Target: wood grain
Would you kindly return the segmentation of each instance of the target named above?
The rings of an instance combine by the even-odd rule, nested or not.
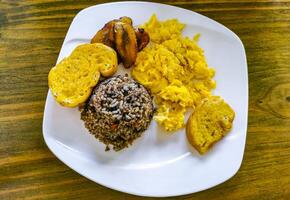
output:
[[[47,75],[50,68],[54,65],[64,38],[70,23],[77,12],[82,9],[95,4],[101,3],[104,1],[22,0],[1,0],[0,5],[0,172],[0,199],[120,199],[137,199],[142,198],[108,189],[84,178],[66,166],[53,156],[44,143],[42,135],[42,121],[44,105],[47,92]],[[290,1],[286,0],[269,1],[265,0],[250,1],[246,0],[226,1],[201,0],[193,1],[170,0],[160,2],[178,6],[198,12],[211,18],[225,25],[234,31],[242,40],[245,46],[248,60],[249,82],[249,112],[247,142],[243,163],[238,173],[228,181],[211,189],[191,195],[181,196],[176,199],[246,199],[250,200],[277,199],[290,199]]]

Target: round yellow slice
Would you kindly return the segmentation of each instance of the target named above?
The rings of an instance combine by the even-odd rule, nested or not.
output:
[[[93,65],[97,65],[102,76],[107,77],[109,77],[115,74],[118,68],[118,64],[117,55],[116,51],[110,47],[105,45],[101,43],[96,43],[94,44],[86,44],[78,46],[73,52],[72,51],[71,57],[75,58],[76,57],[81,57],[83,56],[87,58],[92,64]],[[98,49],[97,53],[96,49]],[[83,53],[86,52],[85,54]]]
[[[234,110],[219,96],[213,96],[208,98],[203,99],[202,103],[197,106],[192,114],[188,120],[186,128],[186,133],[189,143],[201,154],[206,153],[214,144],[220,140],[231,130],[235,114]]]
[[[50,70],[48,77],[48,84],[51,91],[53,95],[57,102],[64,106],[69,107],[75,107],[86,101],[89,97],[91,93],[94,86],[98,83],[100,76],[100,69],[106,66],[117,66],[117,56],[115,51],[109,47],[99,43],[93,44],[86,44],[78,46],[72,53],[70,56],[64,59],[54,67]]]

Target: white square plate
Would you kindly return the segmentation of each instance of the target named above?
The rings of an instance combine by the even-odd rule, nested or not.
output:
[[[184,35],[192,36],[201,33],[199,44],[204,50],[209,66],[215,68],[217,85],[214,94],[222,96],[234,109],[236,113],[233,128],[229,134],[222,140],[206,155],[200,156],[187,142],[184,128],[171,136],[163,132],[153,120],[149,128],[141,138],[137,139],[131,147],[119,152],[104,152],[105,146],[88,133],[80,119],[80,114],[77,108],[73,109],[62,107],[55,102],[49,91],[44,111],[43,132],[45,141],[50,149],[60,160],[80,174],[95,182],[113,189],[137,195],[157,197],[183,195],[203,190],[219,184],[231,178],[238,170],[242,161],[246,137],[248,102],[248,86],[247,67],[245,51],[241,40],[232,32],[222,25],[206,17],[191,11],[180,8],[162,4],[143,2],[118,2],[93,6],[83,10],[77,14],[70,26],[59,55],[58,61],[69,55],[76,46],[83,43],[89,43],[94,34],[108,21],[123,16],[128,16],[132,18],[135,26],[141,24],[148,20],[155,12],[160,20],[175,18],[186,24]]]

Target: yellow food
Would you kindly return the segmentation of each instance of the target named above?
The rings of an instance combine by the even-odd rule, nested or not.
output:
[[[79,58],[83,57],[89,61],[90,61],[90,64],[94,67],[98,68],[101,75],[105,77],[109,77],[115,74],[118,68],[118,60],[116,51],[110,47],[100,43],[95,43],[93,44],[84,44],[77,47],[75,49],[72,53],[70,57],[79,59]]]
[[[150,38],[150,39],[152,42],[160,44],[161,43],[164,41],[180,37],[182,29],[183,30],[185,26],[185,25],[181,23],[176,19],[172,19],[161,22],[158,20],[156,14],[152,15],[149,21],[140,27],[144,28],[149,34]]]
[[[119,54],[125,68],[127,68],[131,67],[134,63],[136,59],[138,51],[137,40],[136,36],[135,31],[132,26],[132,25],[121,22],[117,22],[114,27],[114,31],[115,41],[116,48]]]
[[[75,49],[70,56],[64,59],[54,67],[50,71],[48,77],[48,84],[51,91],[53,95],[57,102],[64,106],[70,107],[74,107],[80,104],[85,102],[90,95],[93,87],[98,83],[101,71],[102,75],[113,75],[114,71],[117,66],[117,56],[115,51],[111,48],[103,44],[97,43],[93,44],[84,44],[77,47]],[[109,73],[110,69],[115,69]]]
[[[118,19],[115,19],[108,22],[103,26],[103,28],[98,31],[91,40],[91,43],[102,43],[110,47],[114,48],[115,43],[114,40],[114,27],[117,22],[122,22],[128,24],[132,26],[133,23],[131,18],[125,16]]]
[[[217,142],[228,133],[232,126],[233,121],[235,116],[233,109],[221,98],[216,96],[212,96],[212,97],[204,99],[201,104],[197,106],[195,110],[188,120],[186,128],[186,134],[190,144],[196,148],[200,154],[204,154]]]
[[[163,101],[162,103],[158,105],[158,111],[156,115],[155,114],[154,119],[168,131],[173,131],[177,129],[177,127],[183,127],[184,125],[184,113],[186,112],[186,108],[179,105],[180,104],[169,102],[171,101]]]
[[[157,106],[157,112],[154,119],[168,131],[173,131],[178,129],[184,127],[184,116],[187,108],[193,108],[204,98],[211,96],[211,89],[215,88],[215,81],[212,79],[214,75],[214,70],[208,67],[203,51],[197,44],[198,35],[191,39],[187,37],[182,37],[181,33],[184,25],[180,23],[176,19],[168,20],[164,22],[158,21],[154,14],[146,24],[142,26],[150,35],[152,43],[138,53],[134,68],[132,70],[132,76],[139,82],[151,91],[155,99]]]

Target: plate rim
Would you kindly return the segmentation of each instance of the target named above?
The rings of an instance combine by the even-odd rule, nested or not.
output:
[[[206,19],[228,31],[237,41],[242,48],[243,52],[243,58],[245,62],[245,71],[246,77],[245,75],[246,99],[246,103],[245,101],[246,108],[245,131],[244,136],[242,153],[240,161],[232,175],[219,182],[191,192],[183,193],[177,193],[166,195],[168,194],[145,194],[141,192],[134,192],[127,190],[123,190],[119,188],[105,183],[101,183],[87,175],[81,171],[77,170],[76,167],[70,164],[57,153],[52,144],[49,140],[49,135],[46,131],[46,110],[48,106],[48,102],[47,100],[49,96],[50,90],[48,89],[44,110],[42,127],[43,137],[46,144],[49,149],[56,157],[58,159],[68,167],[72,169],[77,173],[96,183],[117,191],[122,192],[133,195],[147,197],[171,197],[191,194],[209,189],[221,184],[227,181],[237,174],[242,164],[244,156],[246,144],[248,124],[248,118],[249,96],[249,90],[248,69],[247,58],[245,48],[240,38],[231,30],[222,24],[208,17],[191,10],[167,4],[153,2],[137,1],[119,1],[117,2],[111,2],[98,4],[90,6],[81,10],[76,14],[72,20],[65,36],[60,50],[62,49],[66,42],[66,39],[72,24],[76,20],[78,16],[87,11],[93,9],[100,7],[109,5],[124,4],[149,4],[159,6],[165,6],[180,10],[180,11],[184,12],[184,11],[193,13],[198,16]],[[60,51],[58,55],[57,62],[58,62],[60,58]]]

